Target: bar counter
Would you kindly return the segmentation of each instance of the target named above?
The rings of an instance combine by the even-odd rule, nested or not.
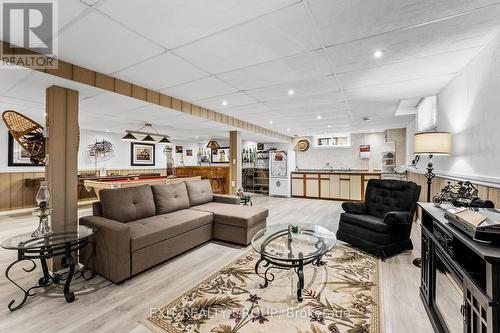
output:
[[[199,176],[203,179],[209,179],[212,185],[212,189],[214,193],[219,194],[229,194],[229,165],[222,165],[220,166],[183,166],[175,168],[175,175],[178,177],[192,177]]]

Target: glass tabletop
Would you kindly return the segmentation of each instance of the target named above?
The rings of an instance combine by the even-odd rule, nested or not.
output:
[[[259,253],[265,257],[285,261],[291,261],[299,259],[311,259],[321,256],[333,248],[337,240],[335,234],[326,228],[318,225],[312,225],[301,224],[292,226],[286,225],[278,225],[265,228],[256,233],[252,240],[252,247]]]
[[[43,247],[50,247],[80,240],[87,238],[95,233],[94,230],[85,226],[79,226],[59,232],[55,232],[49,236],[37,238],[31,237],[32,232],[18,235],[9,238],[3,241],[0,245],[2,248],[12,250],[18,250],[37,249]]]

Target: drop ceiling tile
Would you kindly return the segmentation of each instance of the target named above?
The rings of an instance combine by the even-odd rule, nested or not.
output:
[[[324,93],[336,92],[340,89],[336,80],[333,76],[322,77],[301,81],[289,82],[273,86],[255,89],[246,91],[246,93],[260,101],[270,101],[297,98]],[[293,95],[289,95],[289,90],[293,91]]]
[[[230,107],[219,110],[219,112],[226,114],[226,115],[238,117],[242,115],[256,114],[266,112],[270,112],[272,111],[269,107],[262,103],[256,103],[256,104],[234,107]]]
[[[190,64],[181,58],[174,54],[167,52],[146,60],[114,74],[115,77],[155,90],[160,90],[172,86],[195,80],[207,76],[207,73]]]
[[[59,37],[59,55],[60,59],[106,74],[109,74],[153,56],[159,54],[165,50],[147,40],[119,24],[114,22],[104,15],[96,11],[90,11],[90,12],[61,33]]]
[[[102,93],[99,89],[72,81],[61,78],[36,71],[30,71],[28,76],[23,80],[22,80],[5,92],[5,95],[15,98],[31,101],[40,104],[45,104],[46,98],[46,88],[55,85],[60,86],[79,91],[79,98],[81,102],[84,99]]]
[[[120,115],[129,111],[149,105],[149,103],[133,98],[118,94],[109,92],[104,92],[100,94],[86,99],[80,102],[80,114],[88,113],[105,115],[113,117],[118,120],[120,119]]]
[[[390,31],[428,22],[497,3],[497,0],[478,0],[474,1],[460,0],[422,1],[408,0],[400,0],[396,1],[390,0],[369,1],[359,0],[340,0],[336,1],[326,0],[310,0],[311,9],[319,30],[324,41],[327,46],[350,41]]]
[[[85,4],[78,0],[66,0],[62,1],[58,1],[58,9],[59,13],[58,18],[59,22],[58,23],[60,29],[65,27],[69,23],[76,18],[86,10],[90,7],[85,5]]]
[[[242,25],[224,31],[183,47],[176,49],[176,53],[191,62],[213,74],[225,72],[276,59],[317,49],[321,47],[312,23],[302,2],[268,15],[263,16]]]
[[[98,5],[98,9],[143,35],[167,48],[171,49],[197,39],[207,36],[235,25],[294,3],[294,0],[254,0],[250,1],[244,0],[205,0],[201,1],[167,0],[160,1],[154,0],[108,0]],[[143,14],[138,17],[137,13]]]
[[[396,103],[402,99],[436,95],[455,77],[455,74],[449,74],[432,77],[430,77],[391,83],[383,84],[361,88],[351,89],[345,91],[347,97],[350,102],[353,100],[362,100],[374,102],[389,101]]]
[[[450,52],[450,53],[426,57],[410,61],[384,65],[364,70],[339,74],[337,76],[341,85],[345,89],[351,89],[395,82],[411,80],[428,77],[432,77],[440,75],[457,73],[473,58],[478,54],[481,48],[472,48],[459,51]]]
[[[487,9],[410,29],[396,31],[326,48],[330,57],[335,66],[336,73],[340,73],[378,66],[385,64],[412,60],[433,55],[443,54],[458,50],[482,46],[489,41],[499,29],[500,23],[500,6]],[[374,58],[373,54],[375,50],[384,50],[382,58]]]
[[[17,67],[13,68],[9,67],[2,68],[0,67],[0,95],[5,93],[19,82],[27,78],[32,71],[21,67]],[[3,65],[0,61],[0,66]]]
[[[314,51],[269,62],[218,75],[225,81],[241,90],[247,90],[261,88],[291,82],[326,76],[330,74],[330,69],[327,59],[322,51]]]
[[[208,77],[202,79],[191,82],[166,89],[161,92],[179,99],[181,99],[189,101],[193,101],[228,94],[238,91],[232,87],[220,80],[214,77]]]
[[[134,109],[125,111],[120,114],[120,118],[127,119],[135,120],[139,120],[143,122],[148,122],[154,125],[157,119],[165,119],[165,117],[170,117],[168,118],[173,119],[182,115],[182,112],[161,106],[152,104],[144,106]]]
[[[221,111],[231,106],[233,107],[257,103],[257,101],[251,97],[242,92],[238,92],[232,94],[209,98],[208,99],[196,100],[194,103],[200,106],[213,110]],[[223,106],[223,102],[227,102],[227,106]]]
[[[330,93],[325,93],[295,98],[295,97],[279,100],[270,101],[264,103],[273,109],[280,110],[301,107],[309,107],[319,105],[327,104],[329,105],[341,103],[345,100],[343,93],[339,91],[335,91]]]

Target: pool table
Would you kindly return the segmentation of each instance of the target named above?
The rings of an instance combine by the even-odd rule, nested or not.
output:
[[[201,179],[201,177],[179,177],[179,178],[160,176],[162,177],[148,177],[142,178],[136,177],[132,177],[124,179],[108,180],[85,180],[84,183],[85,188],[89,191],[93,188],[99,200],[99,192],[104,189],[112,189],[136,186],[147,184],[151,185],[166,184],[178,183],[178,182]]]

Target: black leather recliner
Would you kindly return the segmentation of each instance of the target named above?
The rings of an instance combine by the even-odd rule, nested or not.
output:
[[[413,182],[394,180],[384,180],[372,179],[368,181],[365,196],[365,202],[345,202],[341,205],[345,212],[341,214],[337,238],[376,256],[384,258],[397,254],[405,250],[414,249],[410,237],[413,218],[417,206],[416,204],[420,195],[421,187]]]

